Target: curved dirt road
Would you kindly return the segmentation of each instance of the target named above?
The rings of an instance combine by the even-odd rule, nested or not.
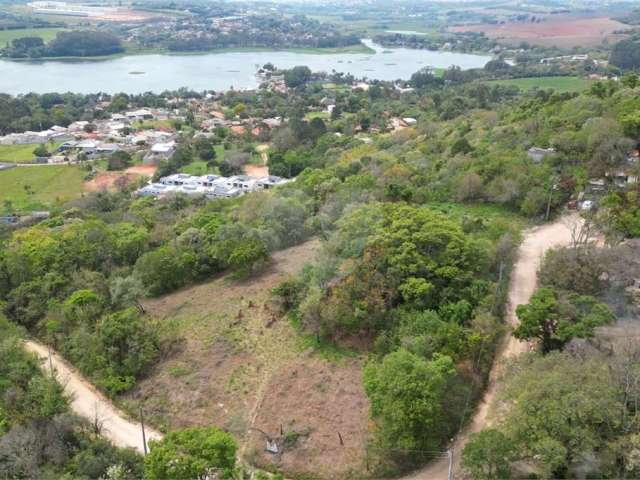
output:
[[[71,398],[71,408],[75,413],[91,422],[95,421],[97,415],[98,421],[102,423],[102,435],[112,441],[114,445],[125,448],[131,446],[143,454],[144,450],[140,423],[128,419],[124,413],[120,411],[101,393],[94,388],[80,373],[57,354],[52,352],[51,361],[58,380],[64,386],[64,390]],[[25,342],[26,350],[35,353],[41,361],[43,370],[50,371],[48,347],[39,343],[30,340]],[[145,425],[146,439],[162,439],[162,434]]]
[[[537,274],[544,253],[549,249],[569,245],[572,239],[572,227],[580,222],[576,214],[562,217],[551,223],[525,231],[523,241],[518,250],[517,257],[510,279],[506,317],[509,327],[517,325],[516,309],[518,305],[527,303],[535,290],[537,283]],[[471,434],[479,431],[488,425],[487,414],[496,392],[496,380],[500,373],[505,359],[527,351],[530,344],[515,339],[509,331],[503,338],[498,348],[485,393],[471,421],[457,436],[452,445],[453,455],[453,475],[460,474],[461,453]],[[444,457],[420,470],[402,478],[402,480],[447,480],[449,463],[448,458]]]

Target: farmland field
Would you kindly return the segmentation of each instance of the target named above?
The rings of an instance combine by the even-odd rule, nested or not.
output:
[[[490,81],[489,84],[496,84],[512,86],[516,86],[523,90],[527,90],[535,88],[544,89],[554,89],[560,92],[580,92],[586,89],[589,85],[589,80],[583,78],[572,76],[559,76],[555,77],[536,77],[500,80]]]
[[[524,41],[532,44],[550,47],[554,46],[568,48],[579,46],[587,47],[600,45],[606,39],[612,42],[621,36],[613,33],[618,30],[623,30],[627,27],[621,23],[606,17],[583,18],[564,16],[550,19],[544,18],[540,23],[528,22],[510,22],[497,25],[489,24],[469,25],[452,27],[448,30],[455,32],[463,32],[467,31],[480,32],[505,44],[516,45]]]
[[[43,208],[53,203],[69,201],[80,196],[83,190],[83,181],[85,174],[80,168],[71,166],[62,165],[54,166],[15,167],[11,169],[0,171],[0,202],[11,201],[15,209],[22,210],[29,210]],[[0,209],[4,209],[1,204]]]
[[[60,28],[27,28],[24,29],[0,30],[0,45],[3,46],[7,43],[17,38],[26,37],[41,37],[46,43],[55,37],[57,33],[65,30]]]

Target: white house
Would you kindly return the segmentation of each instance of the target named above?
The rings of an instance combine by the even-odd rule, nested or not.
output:
[[[150,120],[155,118],[152,112],[148,110],[144,109],[139,110],[131,111],[125,113],[126,118],[131,121],[135,121]]]

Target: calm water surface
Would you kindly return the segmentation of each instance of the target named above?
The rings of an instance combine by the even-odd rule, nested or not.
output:
[[[426,66],[446,68],[454,64],[464,69],[483,67],[491,57],[459,53],[404,49],[385,49],[365,39],[367,45],[375,49],[377,53],[367,54],[313,54],[276,51],[268,52],[233,52],[196,55],[137,55],[102,61],[70,62],[66,61],[18,62],[0,60],[0,92],[14,94],[70,91],[80,93],[104,92],[111,93],[117,92],[138,93],[148,91],[158,92],[186,87],[198,90],[219,90],[252,88],[257,86],[256,69],[269,61],[279,68],[290,68],[297,65],[306,65],[313,71],[339,72],[350,73],[359,78],[364,77],[383,80],[407,79],[416,71]]]

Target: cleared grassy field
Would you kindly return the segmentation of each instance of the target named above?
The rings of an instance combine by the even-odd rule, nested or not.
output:
[[[323,120],[327,120],[330,118],[330,114],[328,112],[324,111],[315,111],[313,112],[307,112],[304,117],[305,120],[311,120],[315,118],[319,118]]]
[[[193,162],[182,167],[180,170],[181,173],[186,173],[192,175],[204,175],[209,173],[213,173],[205,161],[198,160]],[[220,161],[224,160],[225,152],[223,145],[215,145],[214,149],[216,153],[216,160]]]
[[[27,144],[23,145],[0,145],[0,162],[17,163],[27,163],[32,162],[36,159],[32,151],[38,146],[33,144]]]
[[[16,167],[11,169],[0,171],[0,210],[4,210],[4,201],[11,201],[14,208],[20,210],[29,210],[43,208],[54,203],[68,201],[79,197],[82,193],[85,173],[79,167],[62,165],[60,166],[48,166]]]
[[[527,90],[535,88],[544,89],[554,89],[560,92],[580,92],[588,88],[590,81],[583,78],[572,76],[558,76],[554,77],[536,77],[491,81],[487,83],[494,84],[509,85],[516,86],[523,90]]]
[[[35,156],[33,153],[34,149],[40,145],[38,144],[23,144],[21,145],[0,145],[0,162],[11,163],[31,163],[35,161]],[[59,146],[59,144],[53,145],[45,144],[45,145],[51,153]]]
[[[37,159],[33,152],[39,144],[35,143],[28,143],[24,145],[0,145],[0,163],[4,162],[9,163],[32,163]],[[44,144],[50,152],[53,152],[61,145],[58,143],[54,145]]]
[[[26,29],[0,30],[0,45],[4,46],[4,44],[18,38],[27,37],[40,37],[46,42],[52,40],[58,32],[65,30],[61,28],[28,28]]]
[[[134,121],[132,124],[133,127],[137,129],[153,129],[170,130],[174,130],[174,125],[172,120],[147,120],[143,121]]]

